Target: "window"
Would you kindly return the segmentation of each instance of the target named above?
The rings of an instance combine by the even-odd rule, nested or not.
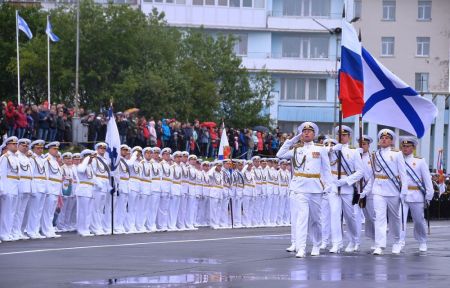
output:
[[[265,0],[254,0],[254,8],[264,8],[265,6]]]
[[[174,3],[174,0],[167,0],[164,2],[169,3]]]
[[[280,98],[281,100],[296,101],[312,100],[315,101],[319,100],[320,101],[326,100],[326,79],[318,79],[314,78],[310,79],[306,78],[281,78],[281,93]]]
[[[203,0],[192,0],[192,4],[194,5],[201,6],[203,5]]]
[[[395,38],[393,37],[382,37],[382,50],[381,55],[384,56],[394,56]]]
[[[215,4],[215,0],[205,0],[205,5],[214,6]]]
[[[383,0],[383,4],[382,2],[383,8],[383,18],[381,19],[388,21],[395,21],[396,5],[396,1],[390,0]]]
[[[242,5],[242,7],[250,7],[251,9],[252,5],[252,0],[243,0]]]
[[[218,0],[218,5],[221,6],[228,6],[228,0]]]
[[[330,16],[330,0],[284,0],[283,3],[283,16]]]
[[[418,20],[427,21],[427,20],[431,20],[431,1],[418,1]]]
[[[362,7],[362,0],[354,0],[354,16],[356,17],[360,17],[361,19]]]
[[[155,3],[163,3],[163,0],[154,0]]]
[[[315,1],[311,1],[311,16],[328,16],[330,13],[330,1],[328,0],[313,0]],[[307,1],[309,0],[305,0]]]
[[[428,37],[417,37],[417,56],[429,56],[430,48],[430,38]]]
[[[329,37],[317,36],[319,37],[306,37],[292,36],[282,37],[282,57],[300,57],[304,59],[328,58]]]
[[[248,39],[248,34],[236,34],[238,35],[234,35],[236,39],[235,45],[234,48],[234,52],[236,55],[243,56],[247,55]]]
[[[240,7],[240,0],[230,0],[230,5],[228,6],[233,7]]]
[[[176,4],[186,4],[186,0],[176,0]]]
[[[428,92],[429,90],[429,73],[415,73],[415,90],[421,92]]]

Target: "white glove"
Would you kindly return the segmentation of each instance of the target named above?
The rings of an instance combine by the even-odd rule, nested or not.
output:
[[[339,187],[343,186],[347,184],[347,181],[344,179],[338,179],[334,181],[334,184],[338,187]]]
[[[296,143],[300,140],[301,136],[301,134],[298,134],[296,135],[292,138],[286,141],[287,142],[291,145],[295,144]]]
[[[356,148],[356,149],[359,154],[363,154],[364,151],[363,148]]]
[[[366,191],[362,191],[364,192],[360,193],[360,199],[362,199],[366,197],[367,193]]]
[[[343,144],[340,143],[336,144],[336,145],[332,147],[332,151],[341,151],[342,149],[342,145]]]

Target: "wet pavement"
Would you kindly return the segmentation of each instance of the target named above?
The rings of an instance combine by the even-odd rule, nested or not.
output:
[[[72,233],[64,233],[62,238],[4,243],[0,243],[0,287],[142,287],[346,287],[448,287],[450,280],[450,221],[432,222],[432,234],[429,241],[429,251],[425,253],[418,253],[418,245],[412,238],[411,224],[409,222],[407,244],[403,254],[393,256],[388,248],[384,256],[372,256],[369,252],[370,243],[364,240],[361,252],[348,254],[344,253],[336,255],[325,253],[318,257],[295,258],[293,253],[287,253],[284,249],[290,244],[289,227],[271,228],[221,230],[202,229],[198,231],[172,232],[146,234],[107,236],[82,238]]]

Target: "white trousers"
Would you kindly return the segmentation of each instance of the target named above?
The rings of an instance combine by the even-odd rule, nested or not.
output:
[[[270,224],[274,226],[277,224],[278,215],[279,215],[280,196],[279,194],[273,194],[272,197],[272,202],[270,214]]]
[[[75,206],[75,201],[76,203],[75,197],[71,197],[63,196],[63,204],[61,208],[61,211],[58,216],[57,221],[57,228],[61,231],[66,231],[70,230],[71,226],[71,219],[72,213]]]
[[[410,211],[414,226],[414,238],[420,243],[426,243],[427,239],[427,226],[426,221],[424,217],[424,202],[407,202],[403,204],[403,208],[404,224],[405,229],[401,230],[400,237],[400,241],[405,242],[406,234],[406,230],[408,210]]]
[[[198,201],[199,199],[194,195],[189,195],[187,198],[186,219],[185,223],[187,228],[191,229],[197,226],[196,218],[198,210]]]
[[[313,244],[313,246],[321,246],[321,228],[320,217],[321,209],[320,207],[322,198],[322,194],[318,193],[298,193],[293,195],[293,200],[294,204],[298,210],[297,217],[296,216],[292,225],[295,226],[295,243],[296,249],[305,249],[307,242],[307,237],[309,234],[309,238]]]
[[[131,233],[135,233],[136,231],[136,227],[135,222],[136,224],[136,218],[139,193],[137,192],[138,191],[130,190],[128,196],[128,208],[124,225],[126,231]]]
[[[355,222],[355,244],[360,244],[360,241],[362,229],[362,220],[364,219],[364,215],[362,210],[357,203],[354,205],[353,206],[353,211]]]
[[[92,209],[91,215],[92,215],[90,223],[90,229],[95,233],[102,233],[106,230],[103,226],[104,212],[106,201],[106,193],[104,193],[98,190],[97,190],[93,192]]]
[[[398,244],[399,240],[401,227],[400,214],[400,198],[396,196],[387,196],[373,195],[374,208],[375,214],[375,246],[381,248],[385,248],[387,240],[387,214],[389,218],[390,228],[389,233],[393,236],[394,244]]]
[[[14,219],[14,215],[17,208],[18,199],[18,195],[6,194],[0,196],[0,240],[4,240],[12,238],[12,230]]]
[[[187,204],[188,200],[188,196],[185,194],[183,194],[177,197],[179,197],[179,207],[177,217],[177,222],[176,224],[177,228],[182,229],[183,229],[187,228],[186,221],[186,219],[188,211]]]
[[[262,196],[258,195],[259,196],[254,197],[253,216],[253,220],[252,225],[255,226],[261,226],[262,224],[262,219],[264,204],[264,200]]]
[[[91,233],[89,228],[92,217],[92,214],[93,198],[80,196],[77,196],[77,230],[78,234],[82,235]]]
[[[169,204],[168,223],[168,228],[171,230],[177,230],[177,226],[178,214],[180,205],[181,197],[178,195],[171,195],[170,198]]]
[[[220,227],[230,227],[231,225],[231,221],[229,213],[229,209],[230,199],[229,197],[225,197],[219,201],[220,205],[220,217],[219,222]]]
[[[47,194],[43,193],[32,193],[29,202],[30,202],[29,207],[30,210],[28,215],[27,224],[26,231],[27,229],[27,234],[31,236],[35,236],[39,235],[40,226],[43,209],[45,200]]]
[[[321,220],[322,238],[322,244],[328,245],[330,242],[331,225],[330,206],[329,201],[328,199],[329,195],[324,195],[322,196],[321,207],[321,214],[320,216]]]
[[[265,197],[263,209],[263,223],[266,227],[267,226],[271,225],[271,214],[273,195],[271,194]]]
[[[197,222],[199,226],[208,226],[209,224],[209,199],[209,198],[204,196],[199,199],[198,206]]]
[[[343,243],[343,234],[341,222],[341,215],[343,214],[345,222],[347,226],[348,232],[348,237],[349,241],[355,244],[356,242],[356,224],[354,216],[354,212],[352,202],[353,194],[344,194],[338,195],[335,193],[330,193],[328,196],[330,209],[330,213],[331,241],[333,245],[337,245],[341,246]]]
[[[58,196],[53,194],[47,194],[47,196],[45,199],[44,206],[42,214],[41,223],[41,228],[43,235],[47,237],[51,237],[55,235],[55,230],[53,226],[53,220],[56,207],[57,206]]]
[[[136,230],[140,232],[143,232],[147,231],[146,224],[146,223],[150,209],[150,195],[146,194],[139,194],[137,202],[136,226]]]
[[[156,231],[156,219],[158,212],[161,197],[161,193],[157,192],[152,192],[152,193],[149,197],[149,205],[146,224],[147,230],[152,231]]]
[[[252,206],[254,205],[254,197],[250,196],[245,196],[245,194],[242,198],[242,205],[243,209],[242,214],[242,225],[245,227],[250,227],[252,226],[253,212],[254,211]]]
[[[233,215],[233,226],[241,227],[242,225],[242,197],[236,196],[232,198],[233,205],[232,203]]]
[[[291,244],[296,244],[296,227],[297,227],[296,223],[299,211],[299,204],[298,206],[295,200],[294,202],[294,193],[291,193],[290,197],[289,198],[289,203],[291,214],[290,212],[291,231]]]
[[[291,196],[287,195],[285,197],[285,205],[284,207],[285,211],[283,215],[284,224],[291,224],[291,202],[290,197]]]
[[[14,238],[16,238],[20,237],[23,233],[24,228],[25,228],[23,224],[24,222],[24,217],[27,210],[27,207],[29,207],[29,201],[31,194],[32,193],[21,193],[19,192],[17,200],[17,207],[15,212],[12,230],[12,234]]]
[[[169,193],[161,193],[160,205],[159,206],[157,217],[157,228],[161,230],[167,230],[169,226],[169,211],[170,197]]]
[[[114,231],[121,232],[125,232],[125,222],[127,214],[128,193],[119,193],[119,197],[118,195],[115,202],[114,217]]]
[[[210,207],[209,213],[210,215],[210,226],[215,229],[216,228],[221,227],[219,226],[220,220],[220,214],[221,216],[220,210],[221,206],[220,203],[220,199],[215,198],[211,198],[209,199]]]
[[[110,233],[111,232],[112,220],[112,208],[111,203],[113,199],[114,204],[113,204],[115,209],[116,205],[117,199],[117,194],[112,195],[109,191],[105,196],[105,207],[102,221],[102,225],[106,233]]]
[[[365,232],[365,236],[372,240],[376,239],[375,238],[375,228],[374,224],[375,220],[375,213],[374,206],[373,197],[367,197],[366,202],[366,207],[362,209],[365,219],[365,229],[364,227]]]

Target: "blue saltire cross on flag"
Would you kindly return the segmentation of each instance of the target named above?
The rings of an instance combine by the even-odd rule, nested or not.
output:
[[[50,22],[49,18],[47,18],[47,22],[46,33],[51,41],[56,42],[58,42],[60,40],[58,36],[57,35],[53,33],[52,26]]]
[[[28,25],[25,20],[22,17],[21,18],[17,12],[17,19],[18,29],[22,31],[26,34],[29,39],[32,39],[33,37],[33,35]]]
[[[107,151],[107,157],[110,161],[111,165],[111,172],[115,171],[119,164],[119,154],[121,142],[120,144],[120,138],[117,125],[115,119],[112,106],[110,106],[108,113],[109,119],[107,125],[107,130],[106,134],[105,141],[108,146]]]
[[[380,124],[394,127],[402,129],[415,135],[420,138],[424,135],[425,131],[430,127],[438,113],[436,106],[428,99],[420,96],[414,89],[410,87],[375,59],[366,49],[362,48],[365,104],[363,110],[363,116],[364,120]]]

